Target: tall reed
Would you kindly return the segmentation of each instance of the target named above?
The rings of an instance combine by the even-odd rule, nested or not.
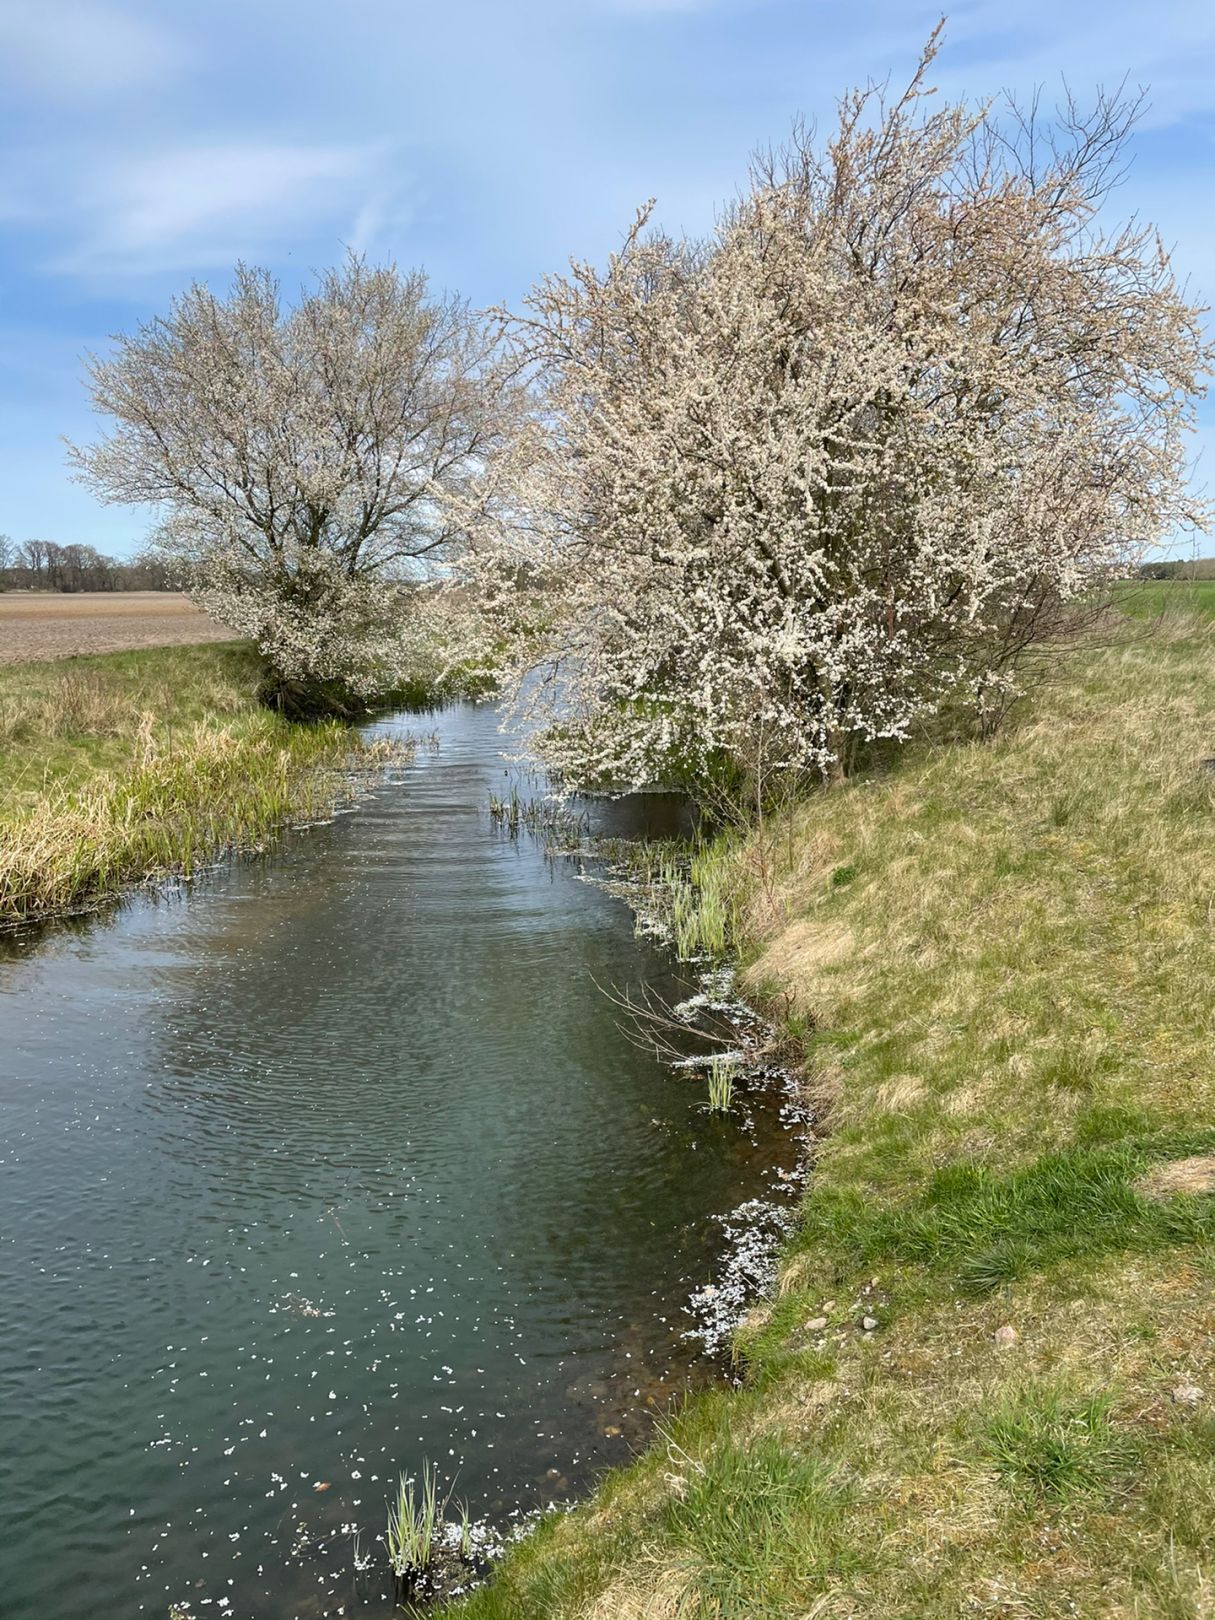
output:
[[[638,869],[656,891],[660,908],[668,911],[673,942],[680,959],[723,958],[739,931],[738,896],[740,889],[735,842],[726,835],[697,846],[688,858],[671,849],[657,857],[650,850],[645,851]]]
[[[408,1588],[416,1585],[429,1572],[435,1556],[437,1534],[448,1501],[438,1498],[437,1470],[424,1463],[419,1483],[400,1475],[396,1499],[389,1504],[386,1541],[390,1565],[398,1581]]]

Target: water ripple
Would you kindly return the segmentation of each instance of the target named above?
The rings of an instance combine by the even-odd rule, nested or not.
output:
[[[356,814],[291,837],[277,857],[218,872],[175,899],[132,904],[105,922],[13,944],[0,964],[0,1545],[5,1546],[5,1602],[14,1615],[165,1614],[170,1602],[250,1617],[391,1611],[379,1564],[354,1583],[350,1525],[373,1550],[391,1480],[430,1458],[476,1511],[503,1516],[583,1487],[597,1468],[626,1457],[638,1413],[668,1397],[688,1371],[681,1301],[708,1273],[716,1230],[704,1217],[737,1203],[756,1183],[748,1145],[702,1112],[694,1085],[665,1073],[626,1040],[597,984],[666,983],[666,966],[634,938],[624,909],[530,843],[497,837],[485,808],[504,780],[492,712],[469,707],[441,716],[442,746]]]

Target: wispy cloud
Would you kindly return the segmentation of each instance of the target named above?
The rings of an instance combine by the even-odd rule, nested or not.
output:
[[[61,272],[112,275],[204,270],[282,248],[301,232],[311,241],[318,229],[356,236],[365,246],[371,237],[373,220],[383,217],[383,148],[369,145],[263,143],[213,143],[171,149],[152,156],[112,162],[89,180],[71,213],[81,224],[80,236],[57,256],[52,266]]]
[[[637,202],[656,193],[663,225],[700,233],[744,175],[748,151],[785,133],[798,111],[830,128],[836,94],[870,76],[904,83],[944,0],[876,0],[852,8],[786,0],[460,0],[427,6],[388,0],[261,0],[0,0],[0,316],[29,328],[20,376],[13,371],[11,329],[0,330],[1,530],[94,539],[80,505],[49,511],[60,495],[58,433],[74,429],[82,395],[71,374],[77,350],[159,308],[192,276],[225,277],[237,257],[270,266],[289,287],[340,256],[343,246],[428,266],[437,280],[486,303],[517,300],[536,276],[573,253],[596,259],[612,251]],[[1154,109],[1131,145],[1135,161],[1115,208],[1159,219],[1197,293],[1215,294],[1215,236],[1203,206],[1215,173],[1215,9],[1191,0],[952,0],[944,49],[932,73],[942,95],[1045,88],[1048,102],[1065,78],[1085,101],[1097,81],[1147,83]]]
[[[106,97],[173,76],[182,64],[182,54],[171,34],[164,28],[146,22],[100,0],[6,0],[0,7],[0,82],[8,81],[14,89],[35,89],[42,97],[72,103]]]
[[[1004,0],[978,0],[947,20],[944,50],[935,77],[946,88],[988,93],[1011,84],[1023,90],[1040,84],[1050,103],[1066,79],[1084,102],[1097,84],[1112,90],[1125,79],[1130,87],[1147,86],[1149,106],[1143,125],[1174,124],[1190,114],[1215,108],[1215,87],[1210,66],[1215,44],[1215,11],[1186,0],[1157,0],[1150,6],[1119,0],[1107,8],[1104,27],[1094,27],[1092,18],[1077,8],[1060,7],[1055,0],[1026,0],[1011,13]]]

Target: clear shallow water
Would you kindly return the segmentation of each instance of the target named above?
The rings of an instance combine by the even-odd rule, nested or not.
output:
[[[489,792],[508,792],[492,710],[467,706],[437,717],[442,744],[349,816],[290,837],[271,860],[238,863],[168,900],[134,902],[110,917],[0,943],[0,1615],[17,1620],[166,1615],[171,1602],[247,1620],[392,1611],[379,1537],[395,1476],[431,1460],[475,1514],[498,1522],[582,1490],[602,1467],[622,1460],[691,1370],[683,1301],[714,1269],[719,1213],[755,1193],[768,1146],[703,1113],[700,1087],[670,1074],[626,1039],[602,986],[673,986],[663,958],[633,937],[627,910],[530,839],[504,840],[486,814]],[[356,1579],[352,1527],[373,1567]],[[620,831],[635,810],[605,807]]]

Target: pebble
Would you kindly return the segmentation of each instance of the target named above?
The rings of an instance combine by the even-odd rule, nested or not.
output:
[[[1006,1324],[997,1328],[993,1336],[996,1345],[1003,1347],[1009,1347],[1018,1340],[1017,1330],[1011,1324]]]
[[[828,1324],[828,1317],[821,1315],[808,1319],[805,1325],[807,1330],[811,1332],[819,1332],[826,1328]]]
[[[872,1316],[867,1315],[862,1318],[861,1326],[865,1332],[873,1332],[878,1326],[878,1320]]]
[[[1184,1382],[1173,1388],[1172,1397],[1175,1402],[1186,1405],[1196,1405],[1203,1397],[1204,1393],[1202,1389],[1191,1383]]]

